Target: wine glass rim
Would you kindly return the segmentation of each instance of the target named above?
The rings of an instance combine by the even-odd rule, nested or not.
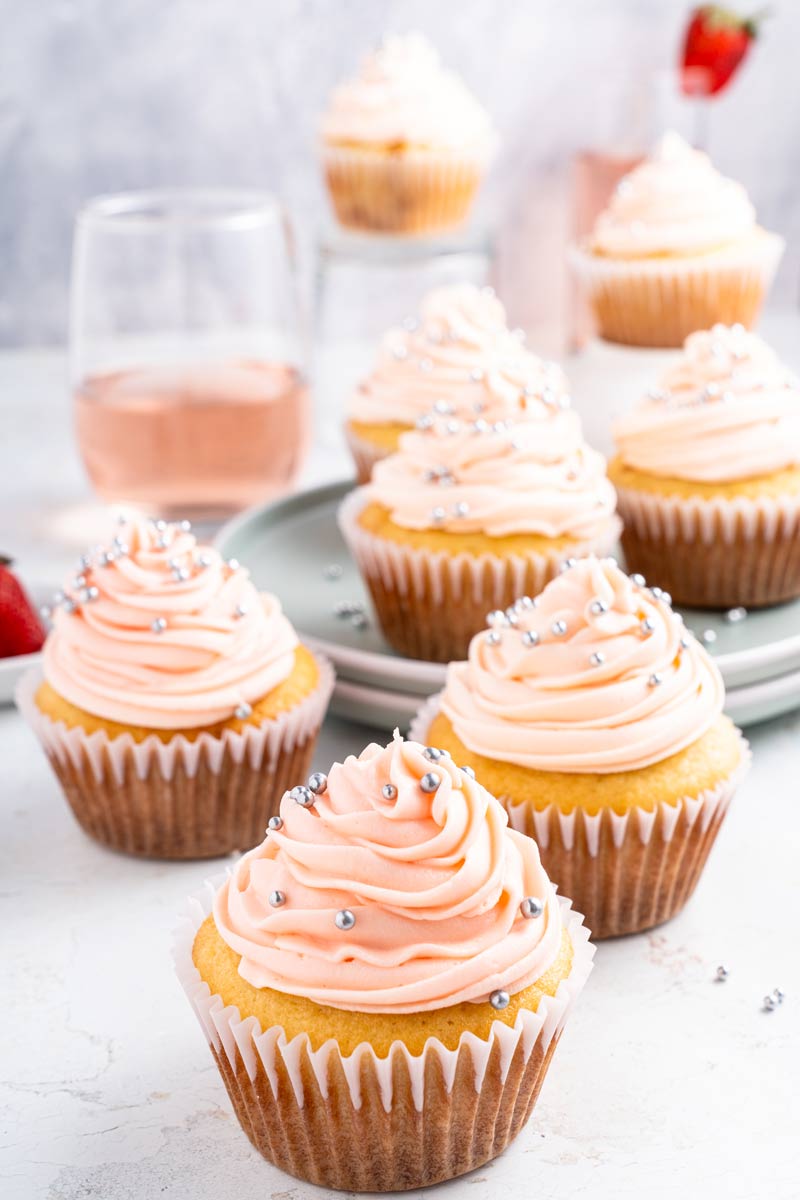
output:
[[[97,195],[83,205],[76,216],[78,225],[108,225],[121,232],[161,228],[168,225],[249,228],[280,219],[283,211],[276,197],[270,193],[256,190],[229,188],[181,188],[177,187],[124,191]]]

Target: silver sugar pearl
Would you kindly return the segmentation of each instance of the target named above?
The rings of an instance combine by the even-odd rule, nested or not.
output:
[[[71,615],[77,612],[78,606],[76,602],[70,597],[66,597],[63,601],[63,609],[66,614]]]
[[[286,894],[282,891],[277,889],[270,892],[268,898],[270,906],[275,907],[280,907],[284,905],[286,901]]]
[[[46,621],[50,619],[52,614],[52,608],[48,605],[42,605],[39,610],[39,613],[42,619]]]
[[[701,635],[701,639],[704,645],[713,645],[717,639],[717,635],[715,631],[709,628],[702,631]]]
[[[438,524],[444,521],[446,517],[446,512],[444,508],[440,506],[435,506],[431,513],[431,518],[434,523]]]
[[[196,562],[199,568],[206,569],[212,565],[213,559],[211,555],[205,552],[198,555]]]
[[[577,559],[573,557],[569,557],[561,562],[559,569],[560,573],[563,573],[571,569],[576,565]]]
[[[504,628],[508,623],[508,619],[504,610],[496,609],[487,614],[486,622],[489,627],[495,627]]]
[[[777,1004],[782,1004],[785,998],[785,993],[781,988],[777,987],[771,993]]]
[[[239,561],[235,558],[231,558],[226,561],[226,565],[231,572],[235,572],[239,570],[240,566]]]
[[[389,802],[397,798],[397,790],[396,786],[390,783],[388,783],[382,786],[381,793],[383,798]]]
[[[653,672],[648,679],[648,686],[652,688],[659,686],[663,683],[663,676],[658,672]]]
[[[488,645],[493,646],[499,645],[502,639],[499,630],[495,629],[490,629],[485,636],[485,641]]]
[[[510,1001],[510,997],[508,993],[501,988],[492,992],[489,998],[489,1002],[494,1009],[500,1011],[508,1007]]]
[[[592,601],[590,605],[590,614],[597,616],[602,615],[608,612],[609,606],[606,601],[598,598]]]
[[[151,622],[151,631],[156,634],[161,634],[167,629],[167,620],[163,617],[158,617]]]
[[[433,408],[435,413],[439,415],[449,415],[453,413],[453,408],[451,404],[445,400],[437,400],[434,404]]]
[[[191,522],[185,518],[178,523],[178,527],[181,532],[188,533],[191,531],[192,527]]]
[[[453,511],[455,517],[461,519],[466,518],[469,514],[469,506],[466,502],[462,501],[456,504]]]
[[[543,900],[536,897],[530,896],[524,898],[520,905],[520,910],[523,917],[527,919],[533,919],[541,917],[545,910],[545,904]]]
[[[723,965],[719,965],[716,969],[715,976],[716,980],[722,982],[726,981],[729,975],[729,971],[727,967]]]
[[[313,772],[310,776],[307,782],[308,789],[316,795],[322,795],[327,789],[328,783],[328,779],[327,775],[321,772]]]
[[[485,434],[489,432],[491,427],[485,419],[480,418],[473,423],[472,428],[474,433],[479,434]]]
[[[236,606],[234,613],[234,617],[237,619],[241,619],[245,617],[248,612],[248,608],[246,604],[241,603]]]
[[[441,776],[434,772],[426,772],[420,780],[420,787],[423,792],[427,794],[431,794],[437,790],[441,784]]]
[[[726,611],[725,618],[728,623],[738,623],[747,618],[747,608],[740,606],[738,606]]]
[[[484,379],[484,371],[480,368],[474,368],[470,370],[469,377],[470,381],[474,383],[481,383]]]
[[[679,646],[681,650],[685,651],[688,650],[691,644],[691,640],[689,636],[685,635],[680,638]]]
[[[551,626],[551,631],[553,635],[558,637],[566,635],[568,629],[566,621],[562,619],[556,619]]]
[[[600,651],[595,651],[590,654],[589,659],[590,665],[594,667],[602,666],[605,662],[605,655]]]
[[[422,415],[416,419],[416,429],[419,431],[427,431],[431,429],[433,425],[433,419],[428,415]]]
[[[337,928],[343,931],[347,931],[353,928],[356,922],[355,916],[351,910],[347,909],[342,909],[336,913],[335,920],[335,924]]]
[[[423,755],[426,759],[432,762],[437,762],[445,756],[441,750],[435,747],[429,746],[424,748]]]
[[[333,563],[325,566],[322,572],[323,578],[329,581],[334,581],[340,579],[343,573],[343,569],[341,565]]]
[[[313,806],[315,799],[314,794],[310,788],[305,785],[297,785],[290,790],[289,797],[302,807],[308,808]]]
[[[76,589],[81,589],[85,587],[87,582],[85,574],[78,574],[73,580],[72,586]]]
[[[369,623],[365,613],[360,611],[353,614],[350,622],[352,627],[358,630],[363,630],[367,628]]]
[[[641,588],[646,586],[646,581],[644,576],[640,573],[635,573],[630,576],[631,582],[636,586]]]
[[[655,631],[656,626],[652,619],[648,617],[641,619],[639,626],[639,629],[643,636],[648,637],[652,635]]]
[[[533,630],[523,631],[521,638],[522,645],[527,648],[535,647],[539,642],[540,638],[538,632]]]
[[[518,598],[515,603],[515,606],[521,611],[529,610],[535,608],[535,602],[531,597],[526,595]]]
[[[469,765],[465,765],[460,768],[462,772],[468,776],[469,778],[475,780],[476,776],[474,769]]]
[[[773,1011],[778,1007],[778,1002],[772,994],[764,996],[762,1004],[764,1011]]]
[[[268,829],[272,831],[280,830],[284,825],[283,818],[279,815],[273,815],[268,822]]]
[[[90,603],[98,600],[100,595],[99,590],[95,585],[84,588],[81,594],[81,603]]]
[[[248,702],[243,702],[237,706],[234,711],[234,716],[239,720],[246,720],[252,715],[252,707]]]

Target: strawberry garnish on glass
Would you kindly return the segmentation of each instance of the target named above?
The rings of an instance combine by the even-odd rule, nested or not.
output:
[[[766,15],[764,11],[745,18],[719,5],[704,5],[693,10],[685,35],[682,58],[681,84],[684,94],[691,96],[716,96],[726,87],[746,56],[759,31],[760,23]]]
[[[0,555],[0,658],[12,657],[34,653],[41,649],[46,635],[42,624],[22,585],[10,569],[11,561]]]

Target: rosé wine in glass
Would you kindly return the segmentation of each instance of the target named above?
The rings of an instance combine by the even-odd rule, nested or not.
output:
[[[191,190],[135,193],[97,198],[79,214],[75,238],[71,308],[71,370],[78,444],[90,480],[102,500],[136,507],[151,515],[184,516],[213,521],[249,505],[281,495],[294,485],[309,442],[310,408],[288,226],[282,210],[270,196],[257,193]]]

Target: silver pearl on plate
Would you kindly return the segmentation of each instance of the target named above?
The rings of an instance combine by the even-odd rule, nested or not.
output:
[[[342,909],[337,912],[335,918],[335,924],[338,929],[345,931],[352,929],[356,922],[355,916],[351,910],[347,909]]]
[[[537,897],[530,896],[524,898],[520,905],[520,910],[523,917],[527,919],[535,919],[541,917],[545,910],[545,904],[543,900]]]
[[[327,789],[328,783],[328,779],[327,775],[321,772],[313,772],[310,776],[307,782],[308,789],[315,795],[323,794]]]
[[[737,606],[727,611],[725,615],[725,620],[729,623],[738,623],[746,619],[747,615],[747,609],[742,606]]]
[[[501,1011],[508,1007],[510,1001],[510,997],[508,993],[501,989],[497,989],[490,994],[489,1001],[492,1007],[496,1010]]]
[[[701,636],[701,640],[705,646],[713,645],[717,639],[717,635],[715,631],[709,628],[702,631]]]

